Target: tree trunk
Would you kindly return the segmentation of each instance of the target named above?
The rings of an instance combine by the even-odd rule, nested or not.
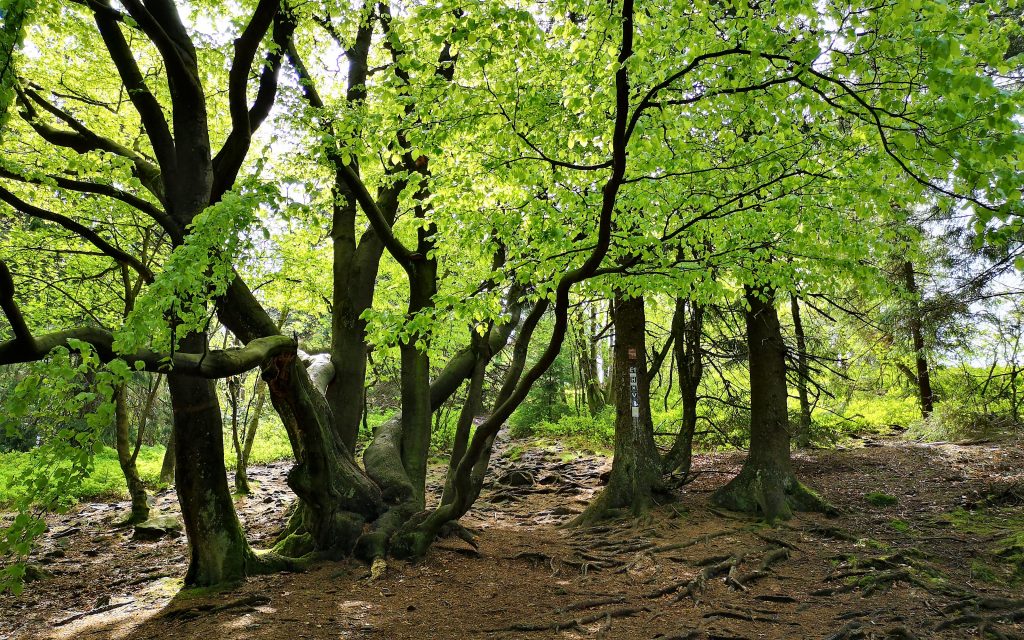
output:
[[[909,323],[916,363],[917,373],[917,382],[922,416],[926,418],[934,411],[934,397],[930,381],[930,375],[928,362],[926,357],[922,315],[920,305],[920,293],[916,283],[915,272],[912,262],[906,261],[904,265],[904,271],[905,283],[908,293],[911,297]]]
[[[255,438],[266,402],[267,392],[267,384],[261,380],[257,385],[256,397],[251,415],[249,419],[242,450],[242,463],[243,469],[247,469]]]
[[[797,363],[797,386],[800,408],[800,423],[793,439],[794,444],[799,448],[807,447],[810,443],[811,437],[811,410],[808,393],[808,385],[810,370],[805,336],[798,297],[792,294],[790,301],[797,349],[796,353]]]
[[[149,508],[146,489],[139,475],[135,459],[131,450],[130,439],[130,422],[127,404],[127,385],[120,385],[115,392],[115,415],[116,449],[120,467],[125,477],[131,503],[131,513],[126,522],[132,524],[145,521],[149,515]]]
[[[170,484],[174,481],[175,459],[175,444],[174,431],[173,426],[167,440],[165,452],[162,462],[160,474],[160,483]]]
[[[681,481],[685,481],[690,472],[692,463],[693,438],[696,430],[698,393],[703,374],[703,357],[702,342],[704,308],[700,304],[677,297],[672,323],[672,331],[674,335],[674,351],[680,387],[682,411],[680,430],[671,449],[663,460],[662,468],[665,473],[679,473]]]
[[[788,422],[785,348],[774,300],[774,290],[756,290],[748,285],[745,289],[747,337],[748,341],[751,408],[750,450],[739,474],[713,495],[713,503],[734,510],[761,514],[769,521],[789,518],[794,510],[829,511],[834,510],[818,496],[798,482],[793,473],[790,458],[790,435]]]
[[[598,376],[597,347],[594,338],[595,310],[593,305],[589,305],[589,313],[585,308],[576,315],[576,325],[575,329],[577,360],[582,390],[585,396],[588,412],[591,417],[597,416],[604,407],[605,400]]]
[[[426,343],[429,337],[415,332],[400,346],[401,366],[402,433],[401,440],[402,462],[414,490],[414,497],[419,511],[425,507],[425,487],[427,462],[431,435],[430,366]],[[422,259],[409,272],[409,283],[410,293],[408,315],[410,319],[432,306],[433,296],[436,292],[436,263],[431,259]],[[425,256],[428,249],[422,239],[423,233],[421,229],[420,253]]]
[[[174,420],[176,488],[189,544],[190,559],[185,581],[186,586],[206,586],[241,580],[254,571],[257,563],[236,515],[227,482],[223,451],[223,429],[219,405],[213,381],[172,373],[168,377]],[[180,350],[187,353],[203,353],[207,347],[205,334],[193,333],[181,341]]]
[[[486,366],[490,359],[490,353],[485,351],[490,331],[482,337],[474,331],[473,336],[474,345],[478,350],[477,360],[467,386],[466,398],[463,404],[457,423],[445,485],[440,504],[448,504],[453,500],[451,482],[456,468],[463,457],[468,443],[474,420],[482,408],[483,388]]]
[[[573,523],[579,525],[592,523],[626,507],[634,515],[640,515],[649,509],[654,499],[654,493],[662,488],[660,457],[654,440],[650,404],[650,374],[646,366],[646,327],[643,297],[626,298],[617,290],[615,297],[613,318],[616,335],[614,347],[616,398],[615,447],[612,469],[608,485],[587,509]]]
[[[246,470],[242,458],[244,435],[239,428],[239,407],[242,384],[238,376],[232,376],[226,380],[228,398],[231,409],[231,420],[232,448],[235,454],[234,488],[236,493],[245,495],[250,493]]]

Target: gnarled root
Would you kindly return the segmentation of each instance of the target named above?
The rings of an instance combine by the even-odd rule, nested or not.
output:
[[[819,512],[833,515],[838,513],[837,509],[816,493],[798,481],[791,472],[766,466],[759,467],[745,466],[739,474],[713,495],[712,502],[721,507],[735,511],[760,514],[770,522],[789,519],[795,511]]]

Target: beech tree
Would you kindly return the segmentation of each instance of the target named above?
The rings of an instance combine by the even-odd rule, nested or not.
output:
[[[111,325],[44,316],[24,293],[28,275],[6,249],[0,299],[11,329],[0,346],[0,363],[84,361],[118,379],[133,369],[166,374],[174,414],[175,480],[191,551],[186,584],[211,585],[324,557],[421,556],[439,534],[453,530],[479,494],[496,434],[559,354],[566,337],[573,297],[583,286],[615,300],[617,437],[612,482],[585,520],[626,505],[645,509],[664,471],[687,470],[693,423],[667,461],[653,447],[644,334],[644,295],[655,292],[678,299],[676,350],[690,408],[701,377],[700,314],[710,303],[745,306],[752,398],[751,450],[742,473],[716,495],[721,504],[774,517],[826,505],[800,486],[790,467],[785,360],[776,300],[828,289],[835,274],[870,282],[864,262],[893,240],[886,228],[902,205],[928,198],[973,208],[981,223],[1014,215],[1020,195],[1018,98],[985,72],[1007,68],[1010,28],[990,17],[986,2],[963,7],[925,2],[864,4],[705,2],[644,6],[564,0],[523,8],[499,2],[402,6],[387,3],[294,5],[276,0],[188,6],[170,0],[57,2],[18,3],[5,17],[2,47],[12,48],[27,26],[32,46],[0,69],[0,106],[5,107],[0,197],[24,225],[46,225],[66,253],[83,250],[117,270],[101,276],[111,281],[129,271],[138,287],[130,314]],[[295,453],[288,481],[297,498],[284,534],[269,554],[251,550],[233,509],[224,466],[222,414],[213,381],[258,368]],[[282,322],[286,307],[248,283],[272,262],[295,263],[325,300],[303,299],[304,309],[327,318],[329,345],[300,343]],[[399,352],[401,412],[376,430],[360,461],[355,455],[365,398],[368,353],[379,348]],[[425,483],[432,414],[468,380],[443,496],[430,508]],[[474,432],[486,367],[514,339],[493,409]],[[329,236],[329,259],[313,260],[280,235]],[[213,350],[208,335],[214,314],[242,347]],[[553,326],[537,360],[527,368],[527,351],[546,313]],[[47,56],[58,40],[75,42],[82,59],[56,62]],[[632,411],[632,369],[637,369],[638,416]],[[94,84],[66,86],[72,77],[104,79]]]

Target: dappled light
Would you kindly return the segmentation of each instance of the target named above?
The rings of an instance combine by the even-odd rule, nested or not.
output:
[[[1024,12],[1015,0],[784,0],[357,1],[0,0],[0,638],[279,638],[715,640],[1024,637],[1024,285]]]

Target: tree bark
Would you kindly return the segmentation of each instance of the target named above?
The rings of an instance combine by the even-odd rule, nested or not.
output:
[[[663,488],[660,458],[654,439],[650,405],[650,373],[646,365],[646,324],[643,297],[626,298],[620,290],[615,292],[613,319],[616,335],[613,353],[615,362],[616,410],[614,459],[608,485],[586,510],[573,523],[577,525],[590,524],[627,507],[633,515],[639,515],[647,511],[653,503],[655,493]]]
[[[665,473],[678,473],[684,482],[692,467],[693,442],[698,416],[697,412],[698,394],[703,375],[703,356],[702,341],[704,308],[698,303],[677,297],[672,323],[672,331],[674,335],[674,353],[678,375],[682,410],[680,430],[675,439],[672,447],[663,460],[662,468]]]
[[[810,443],[812,422],[811,417],[811,410],[808,393],[808,385],[810,370],[805,336],[798,297],[794,293],[790,299],[796,341],[797,377],[797,388],[800,407],[800,421],[792,442],[799,448],[807,447]]]
[[[174,481],[175,459],[175,444],[173,425],[166,443],[165,453],[162,462],[160,474],[160,479],[161,483],[170,484]]]
[[[923,321],[920,304],[920,292],[917,285],[913,263],[909,261],[905,261],[903,269],[906,289],[911,298],[909,324],[916,363],[917,375],[917,383],[922,416],[926,418],[934,411],[934,396],[930,382],[930,373],[925,348]]]
[[[789,518],[794,510],[827,511],[834,510],[822,498],[802,485],[793,474],[790,457],[790,436],[787,405],[785,346],[775,305],[774,291],[766,289],[757,290],[747,285],[744,298],[748,308],[745,314],[749,355],[751,409],[750,450],[739,474],[714,494],[712,500],[717,505],[734,510],[761,514],[769,521]]]
[[[140,477],[130,443],[130,421],[127,403],[127,390],[126,385],[120,385],[115,392],[115,417],[116,449],[120,467],[125,477],[131,503],[131,513],[126,522],[132,524],[143,522],[148,518],[150,510],[145,486]]]
[[[253,571],[256,565],[255,555],[249,546],[237,517],[227,482],[223,451],[223,429],[220,409],[213,381],[185,375],[170,373],[167,378],[172,400],[176,471],[175,484],[189,544],[190,558],[184,584],[191,586],[206,586],[242,580]],[[202,353],[207,347],[206,335],[193,332],[181,341],[180,350],[190,353]]]

